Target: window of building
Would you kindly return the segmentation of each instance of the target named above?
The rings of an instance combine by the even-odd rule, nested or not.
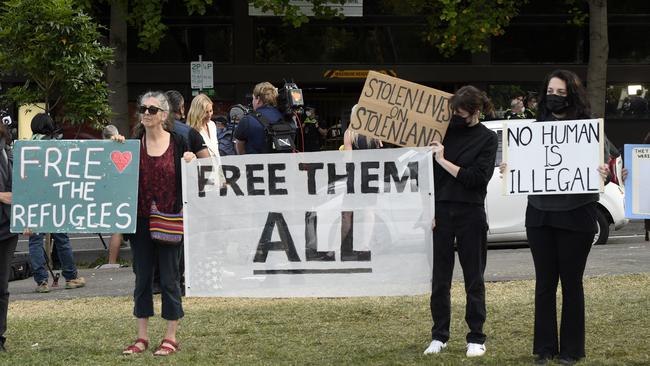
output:
[[[650,33],[650,26],[646,25],[611,25],[608,27],[609,49],[609,63],[642,63],[646,64],[650,63],[650,38],[646,36]]]
[[[201,15],[206,17],[217,16],[233,16],[233,11],[234,1],[215,1],[211,4],[206,4],[205,14]],[[167,18],[171,17],[188,16],[188,11],[186,5],[187,1],[165,1],[163,4],[163,17]]]
[[[388,36],[396,56],[397,62],[402,63],[471,63],[471,53],[460,50],[454,55],[450,57],[445,57],[439,53],[435,46],[426,42],[424,38],[425,26],[397,25],[387,27]]]
[[[256,42],[255,59],[257,63],[312,63],[316,64],[343,63],[383,64],[392,63],[415,63],[470,62],[469,53],[463,53],[451,58],[444,58],[439,54],[434,46],[426,44],[423,39],[424,26],[396,25],[321,25],[311,23],[296,29],[279,25],[259,25],[256,29]]]
[[[505,114],[511,107],[512,100],[516,98],[522,99],[525,108],[530,110],[536,112],[536,105],[542,82],[538,83],[512,84],[494,84],[488,85],[487,94],[495,108],[496,116],[497,119],[505,118]]]
[[[606,95],[606,103],[605,114],[607,118],[642,118],[647,119],[650,115],[648,107],[648,103],[650,98],[650,83],[632,83],[628,84],[616,83],[607,86]]]
[[[158,50],[152,53],[142,50],[137,46],[139,41],[137,31],[130,27],[128,34],[128,49],[127,56],[129,62],[140,63],[185,63],[198,60],[198,55],[201,54],[204,60],[216,63],[227,63],[232,62],[232,28],[228,25],[208,25],[186,26],[171,25],[167,30]]]
[[[548,63],[582,63],[585,55],[585,37],[581,28],[566,24],[527,25],[517,24],[507,28],[504,35],[492,38],[491,49],[491,58],[493,63],[527,63],[531,64]]]
[[[624,1],[609,1],[607,4],[609,14],[650,14],[650,2],[646,0],[626,0]]]

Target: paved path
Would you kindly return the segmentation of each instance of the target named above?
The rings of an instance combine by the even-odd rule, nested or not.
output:
[[[115,269],[90,269],[80,270],[80,274],[87,279],[87,286],[80,289],[64,290],[65,281],[61,280],[60,288],[54,288],[49,294],[34,294],[35,284],[32,278],[10,282],[11,300],[58,299],[65,299],[81,297],[112,296],[131,296],[134,283],[134,275],[130,267]],[[642,236],[633,234],[611,238],[610,244],[594,247],[589,257],[586,272],[588,276],[633,273],[650,272],[650,243],[644,241]],[[534,279],[534,273],[532,259],[528,247],[517,249],[489,249],[488,254],[488,261],[486,271],[486,281],[500,281],[526,279]],[[462,273],[457,259],[454,277],[457,281],[462,279]]]

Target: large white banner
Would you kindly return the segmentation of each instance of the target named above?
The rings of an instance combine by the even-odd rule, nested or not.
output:
[[[434,210],[432,161],[430,148],[401,148],[397,149],[232,156],[222,157],[222,166],[228,185],[221,189],[212,183],[209,160],[201,159],[184,165],[184,191],[186,292],[188,296],[244,296],[248,297],[341,296],[366,296],[420,294],[430,291],[432,246],[431,225]]]
[[[597,169],[604,161],[604,142],[603,119],[542,122],[519,122],[515,121],[506,123],[503,136],[504,161],[508,162],[504,178],[504,193],[508,195],[590,193],[603,192],[604,185]]]

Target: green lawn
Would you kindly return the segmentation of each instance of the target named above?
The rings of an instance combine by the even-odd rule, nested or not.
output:
[[[155,357],[149,353],[126,357],[121,355],[122,348],[135,338],[135,322],[131,315],[132,303],[130,298],[99,298],[58,301],[16,301],[10,303],[7,354],[0,354],[0,365],[214,365],[220,364],[349,365],[367,364],[506,365],[530,364],[533,359],[531,352],[534,283],[530,280],[487,284],[488,316],[485,330],[488,336],[486,357],[468,360],[464,355],[466,327],[464,321],[464,298],[462,282],[455,282],[452,297],[452,337],[443,354],[432,356],[421,355],[430,340],[430,316],[427,296],[402,297],[291,299],[184,299],[186,318],[182,321],[178,337],[182,352],[164,359]],[[586,280],[587,332],[587,359],[580,364],[601,365],[650,365],[650,274],[600,277]],[[151,322],[152,343],[160,342],[163,332],[164,324],[159,317]]]

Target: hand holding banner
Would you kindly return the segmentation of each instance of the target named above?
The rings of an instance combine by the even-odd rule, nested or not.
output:
[[[370,70],[356,108],[352,116],[349,127],[363,135],[401,146],[414,147],[418,146],[422,147],[427,146],[433,141],[442,141],[452,115],[449,104],[451,94]]]

